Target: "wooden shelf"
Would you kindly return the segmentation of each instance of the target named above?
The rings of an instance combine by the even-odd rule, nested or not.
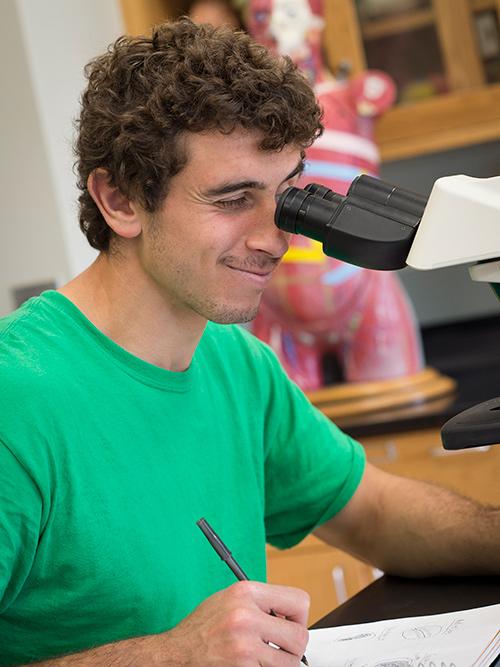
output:
[[[432,8],[427,8],[393,15],[378,19],[370,19],[360,21],[362,37],[366,40],[371,40],[395,34],[398,34],[433,25],[435,21],[435,16]],[[472,12],[478,12],[498,9],[498,4],[497,0],[469,0]]]
[[[470,0],[470,4],[473,12],[477,12],[498,9],[498,4],[496,0]]]
[[[376,139],[380,148],[382,160],[387,161],[402,159],[488,141],[500,139],[500,84],[496,84],[440,96],[413,104],[401,105],[386,113],[377,124]]]
[[[365,40],[375,39],[395,34],[403,33],[408,31],[430,26],[434,25],[434,13],[432,9],[424,9],[397,15],[391,16],[387,18],[377,19],[361,22],[361,29],[362,35]]]

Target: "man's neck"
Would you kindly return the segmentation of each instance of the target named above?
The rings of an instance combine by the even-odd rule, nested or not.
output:
[[[137,265],[102,252],[91,266],[58,290],[74,303],[99,330],[129,352],[147,362],[168,370],[179,372],[187,369],[206,325],[206,320],[193,312],[181,312],[170,304],[158,287]]]

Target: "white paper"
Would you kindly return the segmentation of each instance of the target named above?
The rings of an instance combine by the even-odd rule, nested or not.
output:
[[[311,630],[306,654],[310,667],[488,667],[500,653],[500,604],[458,612],[381,621],[370,623],[315,630]]]

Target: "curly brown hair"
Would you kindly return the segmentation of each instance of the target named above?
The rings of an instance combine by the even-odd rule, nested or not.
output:
[[[262,132],[261,150],[276,151],[288,144],[308,147],[321,132],[321,113],[311,88],[289,58],[277,59],[243,32],[236,32],[228,28],[196,24],[184,17],[177,21],[160,25],[153,30],[151,38],[122,36],[109,47],[106,53],[92,60],[85,68],[88,85],[82,96],[81,116],[77,122],[78,134],[75,145],[80,210],[79,214],[80,226],[92,247],[104,251],[108,250],[112,233],[87,189],[88,176],[97,168],[106,169],[111,184],[150,213],[156,212],[166,197],[169,180],[185,166],[187,158],[180,149],[178,139],[182,133],[216,129],[228,134],[237,126]]]

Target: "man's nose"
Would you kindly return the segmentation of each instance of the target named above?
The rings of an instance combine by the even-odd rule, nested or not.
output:
[[[282,257],[288,249],[290,236],[291,234],[279,229],[274,222],[274,216],[276,208],[276,204],[274,198],[270,203],[258,208],[253,214],[252,220],[250,223],[247,238],[247,247],[252,250],[260,250],[274,257]]]

